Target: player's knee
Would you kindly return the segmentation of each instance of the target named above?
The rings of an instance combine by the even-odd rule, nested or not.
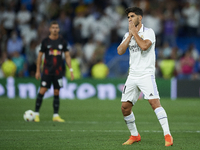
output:
[[[121,108],[121,109],[123,116],[127,116],[131,114],[131,108],[127,107],[122,105]]]
[[[59,95],[59,90],[54,90],[54,95]]]
[[[149,100],[149,102],[153,110],[154,110],[159,107],[161,107],[160,100],[158,99],[151,99],[153,100]]]
[[[42,95],[44,95],[47,90],[47,88],[41,87],[39,93]]]

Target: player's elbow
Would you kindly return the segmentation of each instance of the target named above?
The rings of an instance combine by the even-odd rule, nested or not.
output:
[[[142,51],[146,51],[149,47],[146,45],[144,45],[141,47]]]
[[[118,47],[117,49],[117,53],[120,55],[123,55],[124,53],[122,49],[123,48]]]

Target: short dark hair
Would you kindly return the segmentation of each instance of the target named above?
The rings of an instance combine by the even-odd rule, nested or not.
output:
[[[130,12],[136,13],[134,14],[138,15],[141,15],[143,18],[143,12],[141,8],[137,7],[130,7],[126,9],[125,12],[127,16]]]
[[[53,24],[58,24],[58,22],[56,21],[52,21],[50,24],[50,26],[55,25]]]

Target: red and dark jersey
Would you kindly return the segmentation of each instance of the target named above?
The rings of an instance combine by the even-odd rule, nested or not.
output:
[[[67,44],[65,40],[61,37],[60,37],[56,40],[52,40],[48,37],[49,38],[46,38],[42,41],[41,46],[40,52],[43,52],[45,55],[44,63],[43,68],[43,74],[48,75],[58,75],[58,76],[62,75],[62,66],[63,64],[62,53],[70,50],[67,49]]]

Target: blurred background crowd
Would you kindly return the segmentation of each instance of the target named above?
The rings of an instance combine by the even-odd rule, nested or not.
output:
[[[36,61],[40,46],[41,41],[49,35],[49,24],[53,19],[58,21],[60,28],[60,34],[65,38],[68,43],[72,59],[72,66],[74,70],[75,79],[91,77],[96,78],[118,77],[126,77],[128,73],[129,61],[129,54],[128,50],[123,56],[118,56],[117,51],[117,47],[122,40],[125,33],[128,32],[128,21],[124,11],[127,7],[138,6],[144,10],[143,23],[145,26],[153,29],[156,35],[156,54],[157,58],[156,67],[157,67],[156,76],[162,78],[168,79],[175,77],[182,79],[200,79],[200,2],[197,0],[0,0],[0,78],[11,76],[18,77],[34,77],[36,68]],[[69,72],[67,67],[63,65],[64,70],[63,75],[69,77]]]

